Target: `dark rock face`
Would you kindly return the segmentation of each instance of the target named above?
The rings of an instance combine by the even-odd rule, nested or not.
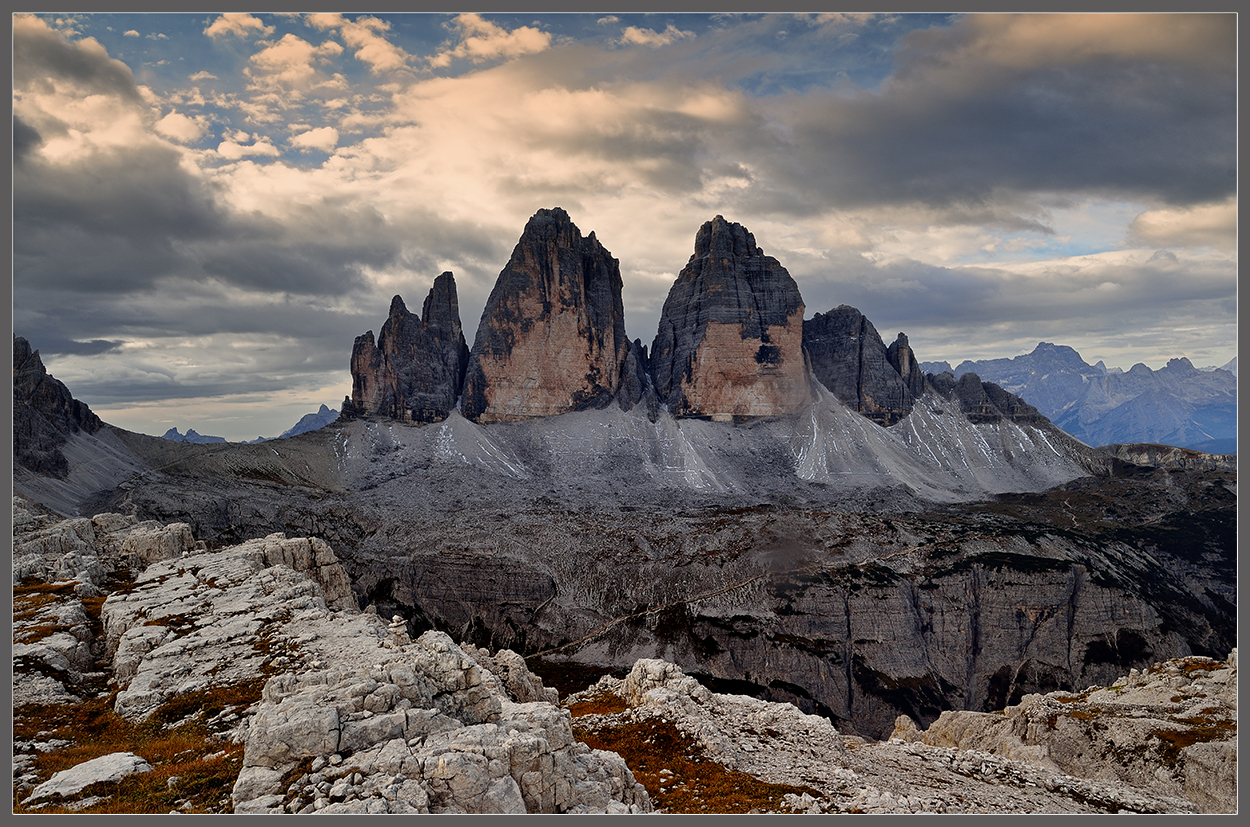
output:
[[[647,347],[637,338],[631,345],[622,369],[621,382],[617,395],[617,401],[621,409],[627,411],[639,404],[646,405],[649,420],[654,423],[658,419],[659,409],[659,402],[653,386],[650,381],[650,364],[647,354]]]
[[[33,351],[25,338],[14,336],[14,386],[14,463],[31,471],[58,479],[65,479],[69,472],[69,465],[60,448],[72,434],[81,431],[95,434],[102,426],[102,422],[85,404],[75,399],[65,385],[48,374],[37,351]]]
[[[945,398],[956,400],[971,422],[979,424],[997,422],[1005,419],[1018,423],[1041,424],[1049,422],[1039,411],[1019,397],[990,382],[982,382],[976,373],[964,373],[957,381],[950,373],[928,376],[932,387]]]
[[[651,352],[651,370],[656,391],[674,416],[705,416],[722,420],[774,416],[797,410],[813,401],[802,339],[804,305],[796,283],[776,259],[765,255],[746,228],[717,216],[699,229],[693,254],[668,294]]]
[[[901,333],[893,345],[887,348],[872,323],[857,308],[842,305],[824,314],[818,313],[803,324],[803,343],[811,359],[813,375],[831,392],[845,404],[881,425],[891,426],[911,412],[916,396],[923,392],[924,382],[906,337]]]
[[[513,421],[606,406],[616,397],[630,346],[625,332],[619,264],[591,233],[585,239],[562,208],[540,210],[529,220],[507,266],[502,270],[486,305],[476,335],[465,380],[462,409],[465,416],[478,422]]]
[[[409,311],[398,294],[393,299],[388,317],[375,344],[372,330],[355,339],[351,360],[353,391],[350,400],[344,401],[343,412],[346,417],[375,415],[410,422],[436,422],[445,419],[454,408],[462,385],[469,354],[461,326],[454,278],[449,271],[436,278],[424,305],[422,317]]]

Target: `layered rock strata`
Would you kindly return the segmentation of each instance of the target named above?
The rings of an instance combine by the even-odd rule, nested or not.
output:
[[[95,434],[103,424],[85,403],[75,399],[65,385],[48,374],[37,350],[33,351],[26,339],[15,335],[13,373],[14,388],[13,433],[14,463],[31,471],[58,479],[65,479],[69,473],[69,463],[60,449],[70,436],[81,431]]]
[[[802,339],[804,305],[797,286],[783,266],[756,246],[755,237],[742,226],[717,216],[698,230],[694,253],[677,278],[666,300],[651,351],[651,373],[657,394],[673,416],[695,416],[723,420],[776,416],[800,409],[813,401]]]
[[[1048,420],[1035,408],[1016,395],[991,382],[982,382],[976,373],[965,373],[956,380],[950,373],[930,375],[930,381],[935,390],[943,397],[956,401],[969,420],[975,424],[993,423],[1005,420],[1022,424],[1049,424]]]
[[[888,349],[871,322],[856,308],[842,304],[826,313],[819,313],[803,323],[803,345],[809,354],[813,374],[819,382],[845,404],[880,425],[890,426],[909,414],[914,406],[915,400],[924,391],[924,382],[906,337],[903,333]]]
[[[614,399],[622,382],[622,368],[631,349],[625,332],[619,264],[591,233],[584,238],[563,209],[541,209],[530,219],[507,264],[501,272],[484,309],[469,360],[461,411],[470,419],[481,423],[519,420],[605,406]]]
[[[355,340],[351,360],[352,396],[344,401],[343,412],[346,416],[378,416],[410,422],[436,422],[445,419],[454,408],[462,385],[469,355],[459,316],[457,293],[453,275],[448,271],[436,278],[426,299],[421,316],[408,311],[400,295],[393,298],[387,321],[382,326],[376,344],[371,330]]]

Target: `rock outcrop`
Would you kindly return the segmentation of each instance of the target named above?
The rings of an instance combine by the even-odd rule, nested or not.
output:
[[[562,208],[540,210],[530,219],[485,306],[472,349],[463,392],[462,411],[467,418],[482,423],[520,420],[606,406],[616,396],[630,346],[625,331],[619,265],[592,233],[584,238]]]
[[[1033,406],[994,383],[981,381],[976,373],[964,373],[957,380],[949,373],[930,375],[931,386],[944,398],[956,401],[969,420],[976,424],[994,423],[1005,420],[1023,424],[1049,424],[1045,417]]]
[[[1115,444],[1098,448],[1103,452],[1124,461],[1143,466],[1202,471],[1218,470],[1231,472],[1237,469],[1237,454],[1212,454],[1190,449],[1166,445],[1142,443]]]
[[[694,416],[726,421],[775,416],[797,410],[813,402],[802,338],[804,305],[795,282],[776,259],[765,255],[750,232],[718,215],[701,227],[696,236],[695,251],[669,291],[651,351],[651,370],[656,392],[674,417]]]
[[[963,749],[899,737],[876,743],[838,733],[825,718],[803,714],[789,704],[766,702],[744,696],[712,692],[673,664],[659,660],[639,660],[624,680],[606,677],[590,688],[567,697],[563,703],[575,713],[575,728],[590,740],[616,741],[630,733],[646,733],[633,750],[639,765],[649,764],[648,771],[639,771],[661,812],[721,812],[708,779],[721,772],[746,774],[760,798],[773,797],[774,805],[751,812],[862,813],[1192,813],[1200,808],[1173,790],[1160,790],[1146,777],[1127,784],[1090,766],[1089,774],[1070,773],[978,749]],[[656,747],[648,752],[647,742],[682,745],[681,753]],[[759,791],[758,782],[774,786],[772,791]]]
[[[456,286],[451,272],[444,272],[434,280],[420,316],[407,310],[401,297],[396,294],[375,345],[372,330],[355,339],[351,360],[352,396],[344,401],[343,412],[346,417],[377,416],[408,422],[436,422],[445,419],[454,408],[462,385],[469,356],[460,321]]]
[[[71,435],[81,431],[96,433],[103,424],[87,405],[75,399],[65,385],[48,374],[37,350],[33,351],[25,338],[14,336],[13,390],[13,434],[14,463],[31,471],[58,479],[65,479],[69,473],[69,463],[60,449]]]
[[[905,335],[900,333],[898,338],[888,349],[871,322],[857,308],[841,305],[826,313],[819,313],[803,323],[803,344],[809,355],[814,376],[843,403],[880,425],[890,426],[909,414],[917,397],[924,391],[924,381]]]
[[[998,713],[946,711],[923,732],[906,716],[900,717],[893,736],[904,740],[963,750],[974,749],[1081,777],[1119,780],[1136,787],[1153,789],[1162,794],[1190,799],[1203,813],[1230,813],[1236,811],[1236,649],[1224,662],[1195,656],[1158,663],[1140,672],[1135,668],[1108,687],[1091,686],[1082,692],[1055,692],[1045,695],[1030,694]]]

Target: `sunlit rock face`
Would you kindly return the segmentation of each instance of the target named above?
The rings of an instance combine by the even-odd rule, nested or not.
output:
[[[652,376],[656,390],[674,416],[700,416],[723,420],[774,416],[788,413],[810,404],[813,399],[802,343],[804,305],[797,286],[783,266],[756,246],[754,236],[742,226],[718,216],[703,225],[696,236],[695,251],[671,289],[664,306],[651,353]]]
[[[355,340],[351,361],[353,384],[350,411],[344,408],[349,417],[374,415],[410,422],[436,422],[445,419],[455,406],[468,361],[468,349],[461,327],[455,281],[450,272],[445,272],[435,279],[420,316],[407,310],[400,295],[393,298],[387,321],[383,324],[376,345],[371,331]]]
[[[613,400],[620,385],[623,365],[631,347],[625,333],[619,264],[591,233],[584,238],[563,209],[540,210],[531,218],[492,291],[479,324],[466,376],[462,405],[464,416],[478,422],[515,421],[605,406]]]

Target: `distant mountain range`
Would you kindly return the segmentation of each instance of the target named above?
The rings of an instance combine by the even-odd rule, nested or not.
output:
[[[1173,359],[1157,372],[1140,363],[1127,370],[1107,369],[1101,361],[1091,366],[1071,347],[1042,342],[1029,354],[1008,358],[962,362],[953,369],[948,362],[923,362],[920,369],[935,374],[948,371],[959,377],[970,372],[1021,397],[1068,433],[1094,446],[1122,443],[1159,443],[1214,453],[1236,453],[1236,358],[1220,368],[1195,368],[1186,357]]]
[[[317,412],[306,414],[293,426],[281,434],[277,439],[286,438],[318,429],[334,422],[338,417],[338,411],[322,404]],[[217,436],[202,435],[189,428],[185,434],[179,433],[177,427],[172,427],[161,438],[173,441],[196,443],[224,443],[228,441],[223,437]],[[255,439],[246,441],[242,444],[255,444],[267,441],[273,438],[259,436]]]

